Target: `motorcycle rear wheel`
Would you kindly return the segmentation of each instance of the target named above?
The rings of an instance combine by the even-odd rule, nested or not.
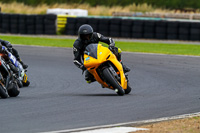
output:
[[[0,97],[4,99],[8,98],[8,95],[1,84],[0,85]]]
[[[108,68],[104,68],[106,69],[103,69],[103,74],[106,81],[107,82],[114,88],[116,92],[119,96],[123,96],[125,93],[124,89],[123,89],[115,77],[113,76]]]
[[[12,97],[17,97],[19,94],[20,93],[18,84],[15,82],[13,82],[13,86],[11,90],[10,88],[8,91],[9,96]]]

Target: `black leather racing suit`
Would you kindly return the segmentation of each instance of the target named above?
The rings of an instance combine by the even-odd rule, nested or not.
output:
[[[20,58],[17,50],[13,48],[10,42],[9,41],[1,40],[0,38],[0,44],[1,42],[2,46],[5,46],[8,50],[10,52],[18,59],[16,60],[20,60]]]
[[[93,34],[90,40],[86,42],[82,40],[79,38],[76,40],[75,41],[73,45],[74,60],[74,64],[79,68],[83,70],[85,70],[85,68],[83,64],[83,61],[82,61],[84,53],[83,53],[87,45],[91,44],[92,43],[96,43],[103,42],[109,45],[114,43],[113,39],[106,37],[105,37],[99,33],[93,32]],[[94,75],[90,74],[87,70],[85,74],[85,79],[88,80],[93,80],[90,78],[93,78],[93,76]],[[116,56],[120,54],[115,54]]]

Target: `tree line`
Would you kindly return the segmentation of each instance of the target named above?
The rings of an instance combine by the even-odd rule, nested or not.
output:
[[[61,3],[69,4],[74,3],[81,4],[86,3],[91,5],[92,6],[102,5],[107,6],[126,6],[134,3],[134,4],[138,5],[139,4],[147,3],[147,4],[152,6],[156,8],[173,9],[182,9],[189,8],[196,9],[200,8],[200,1],[196,0],[1,0],[1,2],[5,3],[16,2],[25,3],[23,4],[35,6],[42,4],[47,4],[49,5],[57,3],[63,4]]]

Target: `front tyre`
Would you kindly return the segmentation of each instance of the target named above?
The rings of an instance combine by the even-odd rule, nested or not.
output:
[[[125,89],[125,94],[129,94],[130,93],[132,89],[129,84],[128,82],[127,87],[127,89]]]
[[[124,90],[119,83],[115,77],[114,79],[114,77],[111,73],[108,68],[104,68],[106,69],[103,69],[103,75],[106,81],[106,83],[110,84],[115,90],[115,91],[118,95],[123,96],[125,94]]]
[[[23,82],[23,86],[28,87],[30,85],[30,81],[28,79],[25,84],[25,82]]]

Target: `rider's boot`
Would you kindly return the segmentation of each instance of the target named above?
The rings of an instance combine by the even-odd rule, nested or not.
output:
[[[96,81],[93,75],[86,70],[85,75],[85,79],[88,84],[92,83],[92,82]]]
[[[122,65],[124,72],[125,73],[129,72],[130,70],[131,69],[122,63],[121,54],[121,49],[119,48],[117,48],[117,52],[115,52],[116,58],[117,56],[118,62],[119,60]]]
[[[24,69],[27,69],[28,67],[27,63],[26,65],[21,59],[19,61],[22,65]]]
[[[121,63],[124,71],[124,73],[126,73],[130,71],[130,68],[123,64],[121,60]]]

